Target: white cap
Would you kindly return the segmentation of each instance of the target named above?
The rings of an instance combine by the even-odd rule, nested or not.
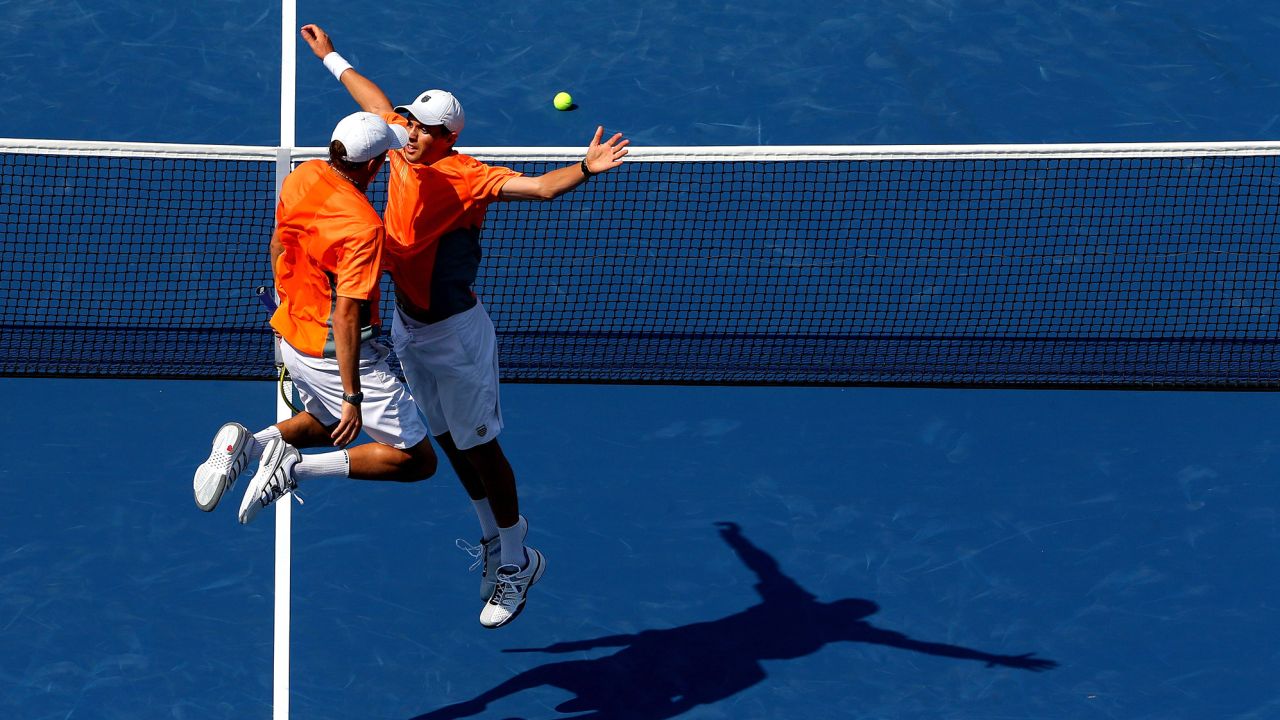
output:
[[[402,148],[408,141],[408,131],[399,125],[390,125],[378,115],[367,112],[356,112],[342,119],[334,129],[331,140],[341,141],[346,151],[344,159],[351,162],[366,162],[391,149]]]
[[[465,116],[460,102],[450,92],[434,89],[425,91],[414,102],[394,108],[397,113],[408,113],[421,124],[429,126],[440,125],[453,133],[461,132],[465,123]]]

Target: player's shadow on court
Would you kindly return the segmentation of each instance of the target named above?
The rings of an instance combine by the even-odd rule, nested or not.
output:
[[[469,717],[482,712],[492,702],[534,687],[555,686],[577,695],[554,708],[562,713],[601,720],[658,720],[675,717],[695,707],[721,701],[766,679],[761,661],[798,658],[814,653],[829,643],[845,641],[878,644],[921,653],[1032,671],[1056,668],[1055,661],[1035,658],[1034,654],[998,655],[953,645],[916,640],[900,633],[879,628],[865,621],[880,608],[870,600],[851,598],[824,603],[781,572],[776,560],[747,540],[736,523],[718,523],[720,535],[760,581],[754,586],[762,602],[725,618],[672,628],[553,644],[544,648],[514,649],[506,652],[566,653],[617,646],[622,650],[601,658],[555,662],[528,669],[474,698],[418,716],[415,720],[440,720]],[[712,592],[732,592],[732,588],[707,588]]]

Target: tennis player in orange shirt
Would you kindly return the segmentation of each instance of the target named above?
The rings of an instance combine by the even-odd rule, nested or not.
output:
[[[507,624],[522,611],[529,588],[542,576],[546,563],[540,551],[524,545],[529,523],[520,513],[514,473],[497,440],[503,426],[499,397],[496,337],[489,315],[472,290],[481,257],[480,238],[485,211],[492,202],[516,200],[551,200],[575,188],[592,176],[620,166],[629,142],[619,133],[603,141],[603,127],[597,129],[581,162],[531,178],[507,168],[490,166],[453,149],[466,120],[461,104],[449,91],[427,90],[408,104],[394,108],[383,91],[338,55],[325,31],[313,24],[302,27],[302,37],[362,109],[408,129],[409,144],[389,154],[390,176],[385,218],[388,234],[388,258],[396,289],[397,314],[393,321],[393,342],[412,392],[435,437],[474,504],[482,531],[479,547],[467,547],[483,568],[481,625],[492,628]]]
[[[387,367],[388,349],[371,341],[378,329],[379,280],[385,243],[384,225],[364,193],[369,183],[383,165],[388,151],[404,146],[408,133],[372,113],[358,112],[343,119],[333,131],[328,160],[308,160],[288,175],[282,185],[269,253],[280,303],[270,322],[281,338],[281,352],[304,407],[303,412],[254,434],[238,423],[225,423],[216,435],[209,458],[196,469],[193,488],[200,509],[211,512],[239,475],[252,461],[261,460],[240,505],[239,522],[248,524],[261,510],[296,488],[300,480],[318,477],[346,477],[371,480],[414,481],[430,478],[438,465],[428,434],[409,392]],[[302,455],[297,447],[346,447],[363,431],[376,442],[325,453]]]

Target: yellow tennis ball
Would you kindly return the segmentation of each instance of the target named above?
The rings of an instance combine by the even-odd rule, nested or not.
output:
[[[562,91],[556,94],[553,99],[553,106],[558,110],[564,111],[569,109],[573,104],[572,96],[567,92]]]

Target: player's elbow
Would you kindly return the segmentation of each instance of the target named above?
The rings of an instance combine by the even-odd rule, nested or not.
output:
[[[561,187],[554,179],[547,176],[538,176],[536,177],[521,177],[515,178],[506,183],[499,191],[499,197],[504,200],[539,201],[545,201],[554,199],[565,192],[568,188]]]
[[[382,98],[364,99],[358,103],[363,111],[381,115],[387,114],[393,112],[393,108],[388,99]]]
[[[340,295],[336,300],[331,318],[331,322],[335,333],[342,332],[359,331],[361,301]]]
[[[566,192],[570,188],[564,187],[553,178],[545,175],[533,179],[533,183],[529,183],[527,187],[523,188],[528,195],[528,199],[538,201],[547,201],[555,199]]]
[[[536,201],[547,201],[555,199],[565,192],[546,182],[539,182],[531,198]]]

